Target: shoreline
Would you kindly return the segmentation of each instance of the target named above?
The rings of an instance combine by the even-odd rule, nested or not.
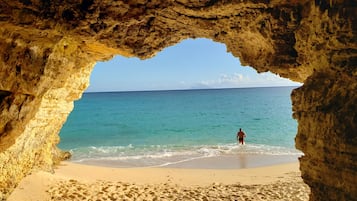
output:
[[[151,167],[137,168],[119,168],[85,165],[68,162],[63,162],[55,169],[54,174],[41,171],[35,172],[23,179],[23,180],[7,200],[11,201],[18,200],[84,200],[88,199],[99,200],[129,200],[140,199],[147,200],[198,199],[215,200],[219,199],[228,200],[233,197],[238,199],[269,200],[308,200],[309,188],[303,182],[300,175],[299,166],[297,162],[266,166],[238,169],[209,169],[170,167],[165,167],[155,168]]]
[[[71,161],[67,161],[71,163],[95,166],[117,168],[175,168],[198,169],[239,169],[260,167],[290,163],[298,162],[298,158],[301,155],[277,155],[255,154],[225,154],[227,155],[198,157],[196,158],[183,159],[172,157],[171,162],[163,162],[163,164],[157,165],[153,165],[149,166],[144,164],[133,163],[116,160],[88,160],[81,162]]]

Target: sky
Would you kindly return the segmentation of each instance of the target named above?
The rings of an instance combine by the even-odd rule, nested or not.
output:
[[[214,42],[208,39],[188,39],[165,49],[152,58],[144,60],[136,58],[129,58],[118,56],[107,62],[98,62],[95,67],[91,75],[90,82],[87,92],[118,91],[136,91],[159,90],[196,89],[225,88],[267,87],[274,86],[300,86],[300,83],[294,82],[271,73],[264,73],[258,74],[252,67],[246,66],[242,66],[238,58],[233,57],[231,53],[227,52],[225,44]]]

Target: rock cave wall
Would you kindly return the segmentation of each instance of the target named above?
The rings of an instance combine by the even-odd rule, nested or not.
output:
[[[293,1],[241,0],[224,1],[210,0],[124,0],[120,1],[98,0],[55,0],[51,1],[29,0],[0,0],[0,177],[0,200],[6,198],[21,179],[35,169],[42,169],[51,171],[56,164],[65,157],[64,153],[56,147],[59,141],[58,133],[73,107],[73,101],[79,99],[88,85],[90,74],[95,62],[111,59],[114,55],[133,56],[144,59],[152,57],[158,52],[185,39],[202,37],[226,44],[227,50],[240,59],[242,64],[252,66],[259,72],[270,71],[292,80],[304,82],[303,86],[293,92],[292,96],[294,117],[298,122],[298,133],[296,137],[296,146],[305,153],[300,161],[303,180],[311,187],[310,200],[354,200],[357,196],[357,147],[357,7],[357,2],[338,0]]]

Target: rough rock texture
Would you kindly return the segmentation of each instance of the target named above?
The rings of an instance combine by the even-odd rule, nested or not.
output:
[[[303,179],[311,188],[311,200],[353,200],[357,198],[357,94],[357,1],[337,0],[298,0],[272,1],[262,0],[124,0],[120,1],[104,0],[11,0],[0,0],[0,177],[0,200],[6,197],[22,178],[34,168],[50,170],[64,155],[55,146],[59,142],[58,133],[73,107],[73,101],[79,98],[87,86],[90,73],[96,61],[109,59],[114,55],[135,56],[145,59],[153,56],[164,48],[188,38],[204,37],[227,44],[227,50],[240,59],[242,63],[253,67],[260,72],[271,71],[296,81],[305,82],[302,87],[294,91],[292,95],[294,115],[299,124],[296,146],[306,154],[301,159],[301,167]]]

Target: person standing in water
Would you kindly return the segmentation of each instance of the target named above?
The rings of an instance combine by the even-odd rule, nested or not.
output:
[[[246,134],[242,131],[241,127],[237,133],[237,136],[238,144],[242,144],[243,146],[244,142],[244,138],[246,137]]]

